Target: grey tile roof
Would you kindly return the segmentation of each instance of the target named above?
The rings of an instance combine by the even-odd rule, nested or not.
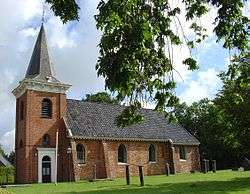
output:
[[[36,79],[34,80],[43,81],[47,81],[54,82],[58,83],[59,81],[55,78],[55,74],[53,64],[51,63],[47,45],[47,43],[45,31],[43,24],[42,23],[39,34],[37,38],[36,42],[31,58],[26,74],[25,78]]]
[[[2,164],[3,166],[5,166],[5,167],[12,167],[11,163],[0,154],[0,164]],[[0,166],[1,166],[1,165]]]
[[[177,125],[169,124],[163,115],[152,110],[146,109],[142,109],[141,112],[144,116],[144,120],[142,123],[123,128],[116,127],[115,120],[116,116],[123,110],[124,106],[109,104],[86,102],[81,101],[77,100],[67,100],[67,115],[65,119],[66,125],[69,130],[71,136],[76,138],[93,139],[100,139],[123,140],[153,141],[168,141],[170,138],[174,144],[178,144],[195,145],[200,144],[198,140],[183,128]]]

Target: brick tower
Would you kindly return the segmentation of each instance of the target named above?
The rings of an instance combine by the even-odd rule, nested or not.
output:
[[[16,126],[15,141],[16,163],[16,183],[54,182],[57,173],[56,168],[56,133],[64,128],[62,119],[66,111],[66,91],[69,89],[70,85],[61,83],[56,77],[54,71],[49,55],[44,27],[42,24],[33,52],[25,77],[13,91],[16,98]]]

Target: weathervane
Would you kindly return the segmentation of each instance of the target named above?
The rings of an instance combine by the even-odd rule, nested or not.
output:
[[[45,10],[46,6],[45,8],[45,2],[43,3],[43,7],[42,20],[42,24],[45,23]]]

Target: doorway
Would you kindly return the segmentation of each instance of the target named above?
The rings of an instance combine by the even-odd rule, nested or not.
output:
[[[50,183],[51,181],[51,158],[48,156],[44,156],[42,159],[42,182],[45,183]]]

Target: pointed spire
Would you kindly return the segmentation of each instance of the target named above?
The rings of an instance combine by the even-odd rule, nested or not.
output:
[[[59,82],[55,77],[55,75],[52,63],[51,63],[49,54],[47,44],[46,36],[44,27],[42,22],[42,24],[40,30],[33,52],[26,74],[25,78],[35,79],[41,81]]]

